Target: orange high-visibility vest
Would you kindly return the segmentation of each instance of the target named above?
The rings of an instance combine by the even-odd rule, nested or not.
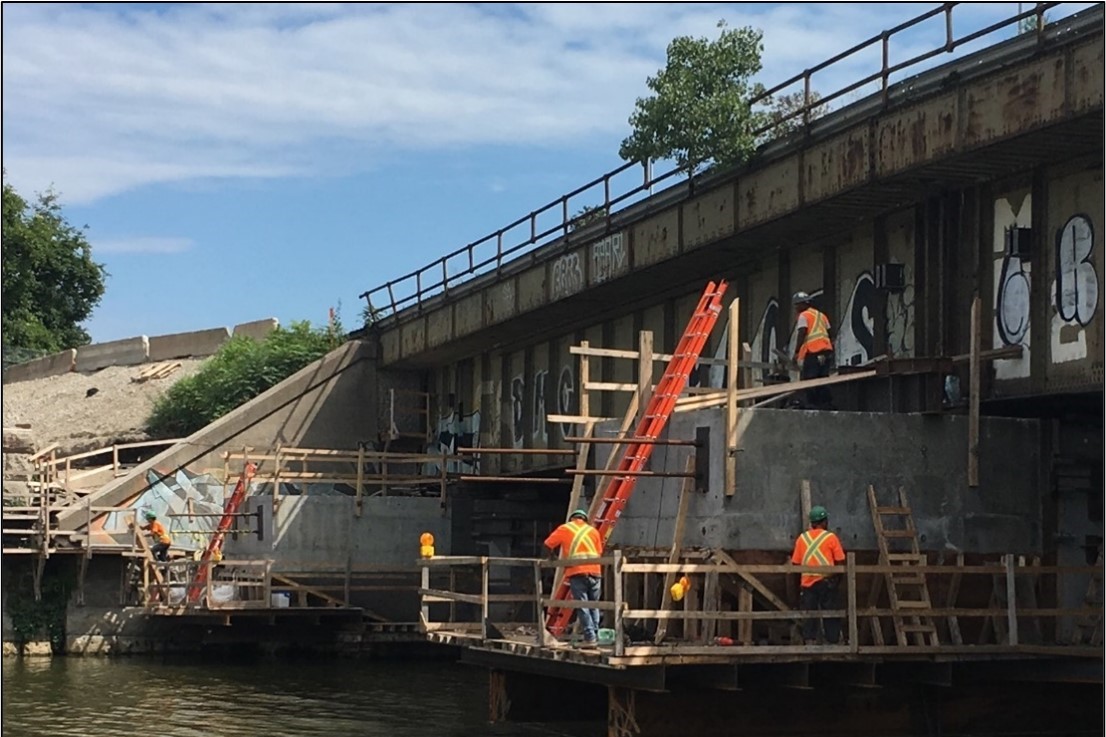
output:
[[[833,350],[833,345],[829,335],[830,325],[827,315],[811,307],[802,312],[800,316],[807,316],[810,326],[807,330],[804,342],[799,349],[798,358],[801,362],[807,354],[824,352]]]
[[[827,530],[808,530],[801,534],[796,546],[800,543],[806,548],[800,552],[796,550],[800,557],[800,564],[806,566],[827,566],[835,564],[833,548],[836,541],[835,534]],[[827,576],[823,574],[815,573],[803,573],[800,584],[802,588],[807,588]]]
[[[597,558],[601,556],[603,545],[598,531],[589,524],[581,520],[573,520],[562,525],[560,529],[553,534],[569,544],[560,544],[561,558]],[[566,568],[565,575],[569,577],[576,575],[601,575],[601,567],[597,564],[583,564]],[[570,538],[564,533],[572,534]]]

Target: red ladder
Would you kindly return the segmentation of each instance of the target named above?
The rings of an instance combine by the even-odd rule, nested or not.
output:
[[[231,495],[227,500],[224,506],[224,513],[201,558],[199,567],[189,587],[187,595],[187,604],[194,604],[198,602],[206,587],[209,568],[208,564],[221,549],[226,534],[233,524],[238,510],[241,506],[248,492],[250,482],[257,470],[257,465],[247,462],[243,471]]]
[[[663,375],[650,399],[633,436],[628,439],[616,472],[613,472],[604,490],[593,522],[605,545],[634,489],[638,478],[634,473],[643,470],[656,444],[647,441],[656,440],[662,433],[675,407],[676,401],[686,387],[691,373],[695,369],[701,353],[722,309],[722,300],[728,284],[721,280],[708,284]],[[555,636],[563,632],[571,616],[571,610],[566,608],[550,608],[545,626]],[[564,577],[553,598],[564,601],[569,598],[569,581]],[[630,472],[630,475],[618,475],[618,472]]]

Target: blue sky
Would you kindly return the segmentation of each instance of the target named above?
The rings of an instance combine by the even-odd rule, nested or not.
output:
[[[86,326],[95,341],[207,328],[268,317],[321,323],[338,303],[347,329],[355,325],[362,304],[357,295],[484,236],[622,163],[616,155],[635,99],[648,93],[644,80],[664,65],[666,44],[677,34],[715,37],[718,19],[764,31],[763,81],[767,87],[934,6],[926,4],[831,3],[462,5],[432,4],[215,4],[3,4],[3,162],[9,181],[25,196],[53,186],[71,223],[87,226],[95,257],[110,273],[105,297]],[[830,92],[879,67],[875,48],[816,76],[814,88]],[[955,15],[958,34],[1017,12],[1017,2],[960,5]],[[944,36],[939,17],[903,36],[892,52],[892,63],[927,49]]]

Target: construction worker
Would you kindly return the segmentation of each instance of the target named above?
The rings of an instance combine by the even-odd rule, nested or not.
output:
[[[173,541],[161,523],[157,521],[157,515],[151,511],[145,511],[144,516],[147,521],[146,525],[139,528],[149,532],[152,541],[151,550],[156,560],[164,562],[168,560],[168,551]]]
[[[845,560],[845,553],[836,534],[828,530],[828,512],[823,506],[814,506],[809,513],[811,528],[797,538],[791,560],[793,565],[818,566],[836,565]],[[801,576],[800,587],[800,608],[805,611],[818,610],[832,610],[836,608],[837,575],[804,572]],[[840,638],[841,623],[839,618],[815,619],[804,619],[802,627],[805,644],[816,644],[820,620],[824,625],[825,639],[829,644],[836,644]]]
[[[599,532],[588,523],[588,513],[582,509],[577,509],[571,514],[568,522],[561,525],[552,532],[543,543],[549,550],[555,552],[559,549],[561,559],[574,558],[599,558],[603,550],[603,543]],[[601,593],[601,569],[599,564],[586,563],[567,567],[565,573],[573,599],[583,601],[599,601]],[[576,609],[583,631],[585,645],[596,645],[598,641],[599,610],[586,608]]]
[[[800,290],[792,296],[797,317],[796,328],[797,334],[795,346],[794,360],[800,367],[800,380],[828,377],[833,360],[833,344],[830,338],[830,323],[827,316],[813,307],[810,295]],[[830,395],[828,387],[816,387],[806,390],[806,404],[808,408],[827,408],[830,404]]]

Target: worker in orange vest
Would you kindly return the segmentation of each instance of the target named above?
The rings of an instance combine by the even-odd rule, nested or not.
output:
[[[168,551],[171,545],[172,540],[165,528],[157,519],[157,515],[151,511],[146,511],[144,516],[147,521],[146,525],[140,526],[142,530],[149,532],[151,539],[151,551],[157,561],[168,561]]]
[[[836,534],[828,530],[828,513],[823,506],[813,506],[809,515],[811,527],[797,538],[791,560],[793,565],[818,566],[836,565],[845,560],[845,553]],[[800,608],[805,611],[818,610],[832,610],[836,608],[837,575],[829,575],[818,573],[802,573],[800,584]],[[839,618],[813,619],[804,619],[802,627],[805,644],[817,644],[818,623],[823,622],[826,642],[836,644],[840,638],[841,623]]]
[[[555,552],[559,549],[561,559],[599,558],[603,551],[603,542],[598,531],[588,523],[588,513],[582,509],[576,509],[570,516],[569,521],[555,529],[543,543],[547,548]],[[565,573],[573,599],[583,601],[599,601],[601,593],[601,569],[599,563],[586,563],[567,567]],[[584,633],[585,645],[596,645],[598,641],[599,609],[580,608],[576,610]]]
[[[830,323],[827,316],[813,307],[810,295],[800,290],[792,296],[797,316],[796,328],[797,332],[794,359],[800,367],[800,380],[828,377],[833,361],[833,344],[830,338]],[[828,387],[817,387],[806,390],[806,404],[808,408],[827,408],[830,404],[830,393]]]

